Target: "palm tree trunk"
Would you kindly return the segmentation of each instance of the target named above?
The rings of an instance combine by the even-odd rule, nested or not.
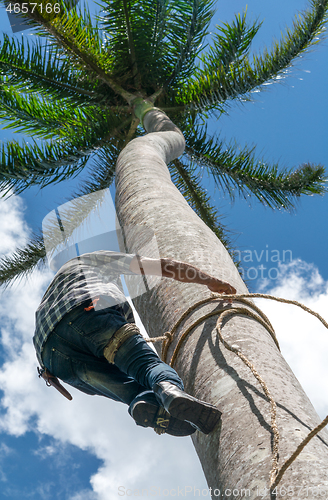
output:
[[[223,413],[220,427],[208,436],[196,432],[192,438],[213,497],[228,498],[271,498],[267,491],[263,497],[263,489],[268,488],[272,456],[272,435],[270,425],[270,405],[262,389],[242,361],[223,347],[216,336],[215,317],[206,320],[192,331],[182,346],[174,367],[182,378],[188,393],[216,405]],[[144,127],[149,134],[131,141],[121,153],[117,163],[116,180],[116,207],[120,224],[124,226],[137,225],[150,228],[154,231],[161,257],[169,257],[190,263],[236,287],[238,293],[247,293],[246,287],[226,250],[214,234],[193,211],[171,181],[166,164],[184,151],[184,140],[181,133],[161,111],[154,109],[145,114]],[[277,404],[277,421],[280,432],[280,445],[279,462],[280,466],[291,454],[307,433],[318,424],[320,420],[306,395],[265,328],[256,321],[244,316],[235,316],[223,326],[223,335],[230,344],[238,345],[254,365],[266,383]],[[134,298],[134,304],[149,335],[153,337],[171,329],[184,311],[199,300],[210,296],[209,290],[202,285],[181,283],[163,277],[160,282],[141,296]],[[328,494],[328,433],[324,430],[310,442],[286,473],[278,487],[277,499],[285,494],[287,498],[317,498],[310,488],[320,488]],[[169,351],[169,359],[184,329],[198,318],[224,304],[222,300],[198,308],[178,330]],[[131,235],[127,237],[128,252],[139,252],[143,242]]]

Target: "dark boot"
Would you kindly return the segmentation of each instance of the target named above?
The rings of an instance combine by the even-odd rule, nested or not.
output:
[[[187,422],[179,420],[171,416],[158,402],[154,393],[152,392],[145,392],[138,395],[130,404],[128,412],[134,419],[137,425],[144,427],[152,427],[158,435],[165,433],[175,436],[188,436],[192,434],[196,431],[196,428]]]
[[[218,408],[210,404],[197,399],[189,395],[170,382],[160,382],[153,385],[153,390],[159,402],[171,416],[179,420],[183,420],[189,422],[198,428],[197,429],[206,434],[210,433],[218,423],[221,417],[221,413]]]

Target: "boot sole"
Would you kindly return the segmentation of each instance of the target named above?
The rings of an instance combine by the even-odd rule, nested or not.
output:
[[[177,419],[187,421],[196,426],[199,430],[205,434],[209,434],[219,422],[221,417],[221,412],[215,407],[209,404],[183,397],[175,397],[169,405],[167,410],[171,415]]]
[[[137,424],[143,427],[155,427],[159,407],[147,402],[140,401],[135,404],[132,410],[131,414]],[[169,414],[168,413],[169,423],[168,427],[165,431],[165,433],[178,437],[188,436],[192,434],[196,431],[196,428],[192,426],[189,422],[182,421]]]

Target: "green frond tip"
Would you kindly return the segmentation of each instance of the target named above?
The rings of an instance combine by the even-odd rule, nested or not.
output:
[[[217,31],[214,35],[214,46],[212,46],[207,54],[202,59],[208,66],[214,69],[218,67],[218,63],[228,70],[231,64],[237,64],[241,59],[247,55],[250,49],[252,41],[258,32],[262,24],[257,21],[249,24],[246,19],[246,11],[242,12],[244,13],[235,15],[235,19],[231,24],[225,23],[221,26],[216,25]]]
[[[261,203],[273,208],[292,210],[296,199],[302,195],[323,194],[327,191],[327,179],[324,168],[320,165],[305,164],[296,170],[290,169],[281,169],[278,164],[270,164],[264,160],[257,157],[254,147],[250,148],[246,146],[242,148],[235,144],[226,145],[219,137],[208,137],[206,127],[198,126],[191,126],[183,131],[186,142],[186,153],[191,160],[201,168],[205,168],[216,184],[222,191],[228,193],[233,201],[237,193],[248,200],[250,194],[256,197]]]
[[[27,244],[25,248],[17,249],[15,251],[12,255],[5,257],[0,260],[0,286],[7,287],[14,282],[30,275],[35,268],[42,269],[46,263],[46,253],[42,236],[38,235],[34,235],[31,241]]]
[[[15,141],[10,141],[0,144],[0,190],[6,195],[12,188],[16,194],[20,194],[23,190],[34,184],[38,184],[44,186],[50,183],[62,181],[78,174],[84,167],[91,151],[70,148],[71,145],[63,141],[59,141],[51,143],[38,145],[34,140],[34,145],[30,145],[24,141],[22,145]]]
[[[295,171],[290,173],[287,183],[288,182],[291,184],[289,189],[295,193],[295,196],[306,195],[312,195],[316,194],[323,195],[327,192],[328,188],[328,177],[324,174],[326,174],[324,166],[307,163],[301,166],[300,168]]]
[[[238,31],[242,25],[242,19],[234,25],[225,25],[224,30],[234,32],[235,43],[225,42],[221,34],[217,39],[217,44],[212,51],[202,57],[203,67],[198,69],[193,78],[186,85],[182,86],[177,96],[178,103],[207,112],[212,111],[222,111],[229,100],[238,99],[244,101],[250,99],[252,91],[263,89],[263,85],[279,81],[288,74],[289,69],[297,57],[304,53],[326,36],[326,24],[328,16],[328,0],[312,0],[311,4],[312,8],[295,18],[292,28],[287,28],[280,41],[274,40],[270,49],[266,49],[260,54],[250,55],[248,50],[251,39],[258,29],[259,25],[255,24],[248,29],[249,42],[238,41]]]

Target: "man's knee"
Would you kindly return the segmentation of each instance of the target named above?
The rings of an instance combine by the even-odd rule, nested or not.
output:
[[[109,363],[114,364],[114,359],[117,352],[122,345],[131,337],[137,334],[141,335],[139,328],[137,327],[135,323],[128,323],[123,325],[120,329],[116,331],[104,349],[103,353],[105,357]]]

